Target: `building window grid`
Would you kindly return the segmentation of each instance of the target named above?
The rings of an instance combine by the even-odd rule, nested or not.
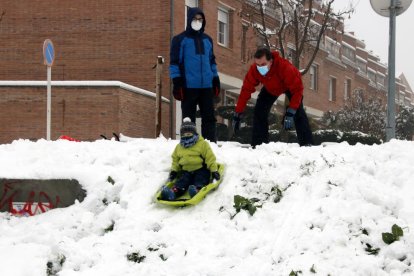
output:
[[[292,63],[294,63],[294,59],[296,58],[296,50],[292,47],[288,46],[287,51],[287,59]]]
[[[350,96],[351,92],[351,79],[347,78],[346,78],[344,82],[344,100],[348,100]]]
[[[310,68],[310,89],[316,91],[317,91],[318,85],[318,66],[313,64]]]
[[[371,82],[375,84],[376,82],[376,71],[371,69],[372,68],[368,68],[368,78],[370,81]]]
[[[326,36],[325,39],[325,46],[329,53],[333,56],[337,58],[341,57],[340,56],[340,45],[334,40],[333,39]]]
[[[217,28],[218,32],[217,35],[217,39],[218,43],[226,47],[230,46],[229,45],[229,13],[228,11],[221,8],[219,8],[218,11],[218,24]]]
[[[187,26],[187,15],[188,11],[190,8],[199,7],[199,0],[185,0],[185,15],[184,19],[185,29]]]
[[[357,65],[358,69],[364,73],[365,75],[367,72],[367,68],[366,63],[365,63],[362,61],[358,59],[357,60]]]
[[[376,79],[378,84],[384,86],[385,86],[385,76],[379,75],[377,73]]]
[[[248,26],[243,24],[242,27],[241,47],[241,61],[243,62],[247,62],[247,36]]]
[[[336,101],[336,78],[332,77],[330,77],[329,82],[329,101]]]
[[[355,51],[352,49],[348,47],[343,45],[342,47],[343,53],[344,56],[350,60],[354,62],[355,62]]]

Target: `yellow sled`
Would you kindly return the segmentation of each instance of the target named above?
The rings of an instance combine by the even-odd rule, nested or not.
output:
[[[220,184],[223,178],[224,174],[224,165],[218,163],[218,170],[220,174],[220,180],[213,182],[210,183],[202,188],[194,197],[190,198],[188,191],[185,194],[173,201],[162,200],[161,197],[161,189],[156,193],[156,197],[155,198],[156,202],[160,203],[161,204],[173,206],[180,207],[191,205],[195,205],[202,201],[210,191],[216,189]],[[167,182],[166,186],[170,188],[173,186],[175,181]]]

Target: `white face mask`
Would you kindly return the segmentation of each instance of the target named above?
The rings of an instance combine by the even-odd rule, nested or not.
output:
[[[201,22],[197,20],[193,20],[191,23],[191,26],[193,30],[198,31],[202,28],[202,22]]]

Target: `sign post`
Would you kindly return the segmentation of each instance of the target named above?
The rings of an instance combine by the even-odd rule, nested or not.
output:
[[[51,135],[51,68],[53,64],[55,56],[55,53],[53,44],[51,40],[49,39],[44,40],[43,49],[44,64],[47,65],[47,123],[46,121],[47,129],[46,137],[49,142]]]
[[[395,37],[396,21],[396,17],[406,11],[411,4],[412,0],[370,0],[371,5],[375,12],[380,15],[385,17],[389,17],[389,37],[388,60],[388,86],[387,109],[386,141],[388,142],[395,137],[395,68]]]
[[[162,72],[162,68],[164,63],[164,59],[161,55],[157,57],[156,72],[156,114],[155,119],[156,117],[155,126],[155,138],[159,137],[159,136],[161,132],[161,121],[162,115],[161,117],[162,111],[162,100],[161,96],[162,92],[162,77],[161,79]]]

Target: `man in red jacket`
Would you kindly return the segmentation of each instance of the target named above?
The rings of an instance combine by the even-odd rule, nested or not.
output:
[[[269,142],[269,132],[268,116],[272,106],[280,94],[284,94],[290,99],[290,104],[285,113],[283,120],[283,126],[285,130],[290,130],[295,126],[300,146],[307,146],[313,144],[313,139],[307,116],[303,107],[303,86],[300,71],[287,60],[279,56],[278,52],[274,51],[271,52],[268,48],[259,48],[254,55],[255,62],[250,68],[244,79],[243,85],[238,100],[233,118],[233,125],[234,131],[238,131],[240,127],[240,121],[244,110],[248,101],[251,97],[251,94],[255,92],[255,87],[262,83],[263,87],[258,96],[254,112],[253,130],[251,143],[253,147],[260,144]]]

